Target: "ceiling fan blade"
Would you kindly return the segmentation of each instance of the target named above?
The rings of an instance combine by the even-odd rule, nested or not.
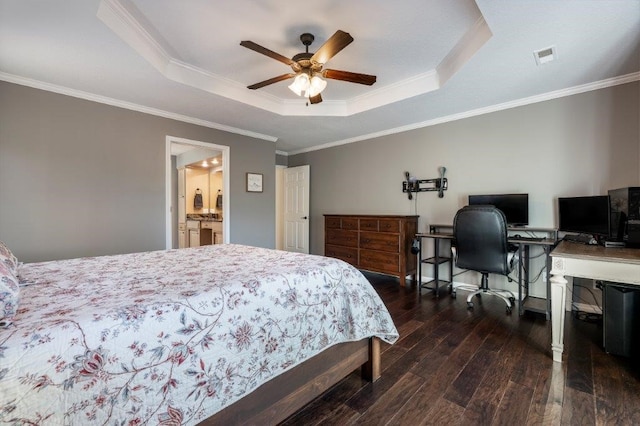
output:
[[[322,64],[324,64],[353,41],[353,39],[350,34],[340,30],[338,30],[319,48],[311,58],[311,62]]]
[[[287,73],[289,74],[284,74],[264,81],[248,86],[247,87],[247,88],[255,90],[256,89],[264,87],[268,85],[282,81],[291,78],[295,77],[297,75],[294,73]]]
[[[240,45],[269,57],[275,59],[288,65],[293,66],[297,65],[297,63],[290,59],[282,55],[270,50],[251,41],[241,41]]]
[[[373,85],[376,81],[376,76],[372,75],[363,74],[337,70],[327,69],[322,72],[323,77],[330,79],[340,80],[350,82],[362,84],[367,85]]]
[[[321,94],[317,94],[316,96],[309,97],[309,100],[311,104],[317,104],[323,101],[322,100]]]

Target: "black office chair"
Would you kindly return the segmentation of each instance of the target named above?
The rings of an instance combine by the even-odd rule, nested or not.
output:
[[[512,270],[517,261],[516,250],[510,250],[510,246],[507,240],[507,226],[505,217],[502,211],[493,206],[475,205],[464,207],[457,212],[454,219],[454,238],[452,249],[456,266],[462,269],[479,271],[482,275],[480,287],[467,284],[452,285],[452,297],[455,298],[457,289],[472,291],[467,298],[468,307],[473,308],[472,299],[474,295],[489,294],[497,296],[504,300],[507,305],[507,314],[511,313],[515,299],[514,294],[507,290],[490,289],[488,285],[488,276],[491,272],[507,276]]]

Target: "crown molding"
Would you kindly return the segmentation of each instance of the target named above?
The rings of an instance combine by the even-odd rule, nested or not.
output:
[[[150,25],[145,26],[142,22],[142,18],[136,7],[130,1],[124,0],[102,0],[99,5],[96,16],[106,24],[115,33],[119,35],[130,46],[157,69],[163,73],[172,58],[179,59],[174,51],[173,53],[167,42],[157,33],[152,35],[150,30],[147,29]]]
[[[246,136],[271,142],[277,142],[277,137],[250,131],[187,116],[111,98],[82,91],[27,78],[5,73],[0,71],[0,80],[20,85],[91,101],[161,117],[175,120],[231,133]]]
[[[394,134],[401,133],[408,131],[463,119],[532,104],[592,91],[615,86],[632,82],[640,81],[640,72],[633,73],[569,88],[546,93],[486,107],[415,123],[382,131],[362,135],[342,140],[330,142],[312,147],[292,151],[287,154],[290,156],[303,153],[311,152],[360,141],[373,139]]]
[[[436,68],[439,78],[440,85],[443,85],[469,61],[476,52],[490,40],[493,34],[482,15],[474,24],[463,36],[449,53],[440,63]]]
[[[288,152],[277,150],[276,154],[288,156],[320,150],[356,142],[390,135],[449,122],[536,103],[633,82],[640,81],[640,71],[629,74],[569,88],[499,104],[420,122],[346,139],[330,142],[312,147]],[[263,140],[277,142],[277,137],[271,136],[182,115],[169,112],[94,94],[51,84],[6,73],[0,71],[0,80],[12,83],[117,107],[166,118]]]
[[[307,100],[303,98],[293,100],[278,98],[263,91],[249,90],[242,84],[207,71],[181,60],[171,49],[169,45],[130,0],[101,0],[96,16],[128,45],[168,79],[220,96],[284,116],[338,116],[343,117],[353,115],[436,90],[461,68],[482,45],[487,42],[492,35],[482,15],[458,42],[436,69],[414,76],[399,82],[368,91],[367,93],[347,100],[324,101],[311,108],[307,107]]]

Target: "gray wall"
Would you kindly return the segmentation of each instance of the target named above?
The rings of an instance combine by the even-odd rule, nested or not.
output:
[[[429,224],[451,224],[455,212],[467,203],[468,194],[527,192],[530,198],[530,226],[557,227],[556,198],[562,196],[606,194],[608,189],[640,184],[639,82],[614,87],[530,105],[341,146],[290,156],[289,166],[309,164],[311,176],[311,253],[323,254],[324,234],[323,214],[331,213],[382,214],[420,214],[419,232],[427,232]],[[437,178],[439,166],[447,166],[448,189],[441,200],[435,192],[418,193],[417,202],[409,201],[401,190],[405,170],[420,179]],[[475,282],[475,277],[464,274],[458,280]],[[532,293],[544,293],[544,288],[533,288]],[[542,266],[538,264],[531,268],[536,274]],[[424,257],[433,254],[429,247]]]
[[[286,155],[276,154],[276,165],[281,166],[287,166],[288,162],[288,158]]]
[[[0,236],[22,261],[27,262],[161,249],[165,248],[165,163],[166,135],[230,146],[230,228],[231,242],[267,247],[275,245],[275,145],[269,142],[35,89],[0,81]],[[259,194],[245,192],[245,172],[256,172],[264,174],[264,192]]]

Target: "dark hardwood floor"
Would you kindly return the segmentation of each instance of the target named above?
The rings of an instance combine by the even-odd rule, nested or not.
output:
[[[602,350],[602,324],[567,315],[565,326],[565,342],[564,363],[552,362],[550,345],[551,325],[542,315],[527,312],[521,317],[516,308],[512,315],[506,315],[504,302],[495,297],[487,296],[476,302],[473,310],[467,310],[465,293],[460,291],[456,300],[447,294],[437,300],[427,291],[419,298],[415,287],[401,288],[396,279],[374,274],[366,274],[387,306],[401,337],[394,345],[382,344],[382,377],[374,383],[366,382],[355,372],[285,421],[284,425],[456,425],[640,425],[640,360],[610,355]]]

